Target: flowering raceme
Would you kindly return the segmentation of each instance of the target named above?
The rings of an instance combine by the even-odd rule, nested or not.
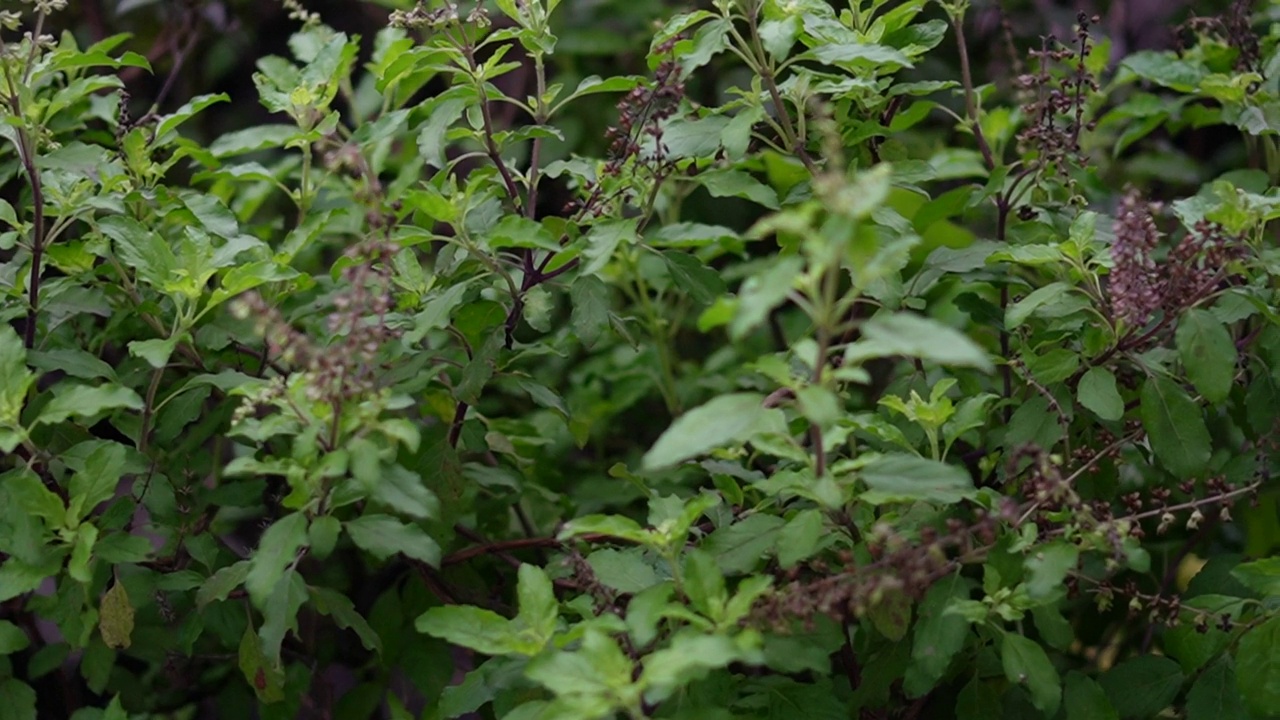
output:
[[[1158,206],[1141,201],[1140,194],[1132,190],[1122,199],[1114,226],[1115,238],[1112,253],[1114,264],[1109,289],[1113,320],[1132,326],[1143,326],[1154,310],[1161,305],[1159,272],[1152,254],[1161,236],[1152,216]]]

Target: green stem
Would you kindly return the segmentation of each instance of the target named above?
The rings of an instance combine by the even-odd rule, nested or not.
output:
[[[670,332],[664,325],[663,319],[649,296],[649,289],[641,274],[639,264],[629,257],[628,264],[634,278],[635,293],[628,292],[640,307],[645,318],[645,324],[655,343],[655,349],[659,362],[659,389],[669,412],[673,417],[682,414],[682,408],[677,392],[673,361],[670,349]]]
[[[782,135],[788,147],[802,162],[812,175],[818,175],[818,168],[804,146],[802,138],[798,135],[789,112],[777,84],[776,68],[761,42],[757,20],[762,6],[762,2],[754,2],[744,15],[748,27],[750,40],[743,37],[731,23],[729,33],[744,51],[737,53],[758,77],[768,93],[778,116],[776,123],[770,122]]]
[[[312,161],[310,145],[302,148],[303,152],[301,174],[298,195],[298,207],[299,211],[298,220],[298,224],[301,225],[305,222],[310,206],[310,192],[309,181]]]

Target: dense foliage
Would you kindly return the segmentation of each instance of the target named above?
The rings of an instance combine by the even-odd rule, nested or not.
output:
[[[655,3],[528,0],[359,6],[365,34],[338,31],[296,0],[282,0],[290,31],[278,54],[253,54],[252,87],[217,79],[237,62],[227,39],[197,73],[199,33],[230,32],[254,10],[213,3],[117,2],[113,19],[157,39],[150,52],[127,34],[85,39],[104,17],[60,0],[29,0],[0,11],[0,293],[0,718],[681,718],[1265,718],[1280,713],[1280,493],[1280,248],[1280,3],[1192,9],[1170,47],[1120,50],[1115,24],[1082,14],[1057,37],[958,0],[717,0],[694,10]]]

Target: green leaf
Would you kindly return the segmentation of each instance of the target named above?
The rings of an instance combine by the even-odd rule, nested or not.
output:
[[[356,50],[345,34],[332,32],[308,34],[304,31],[290,39],[294,44],[296,54],[302,58],[307,57],[296,49],[303,40],[314,42],[324,42],[320,47],[312,46],[314,54],[303,69],[298,83],[304,87],[318,88],[329,97],[336,93],[343,70],[349,65]]]
[[[792,567],[799,562],[812,556],[822,544],[825,533],[825,524],[822,513],[815,509],[806,509],[798,513],[787,522],[780,532],[778,544],[778,562],[784,569]]]
[[[104,692],[118,658],[118,653],[96,638],[92,640],[76,641],[87,645],[80,661],[80,671],[85,680],[88,687],[94,692],[100,694]]]
[[[574,91],[559,104],[567,102],[577,98],[592,94],[629,91],[638,85],[643,80],[636,76],[614,76],[602,79],[599,75],[591,75],[580,80]]]
[[[418,342],[430,331],[448,326],[452,313],[462,302],[469,286],[465,281],[450,285],[423,304],[423,310],[415,316],[413,329],[406,334],[406,342]]]
[[[482,661],[477,668],[467,673],[459,684],[446,686],[441,694],[438,710],[440,718],[456,718],[467,713],[473,713],[494,699],[500,686],[505,685],[523,669],[523,663],[502,658],[493,658]],[[445,684],[447,676],[440,680],[440,684]]]
[[[298,135],[299,131],[295,125],[276,124],[251,127],[224,134],[210,144],[207,150],[216,157],[223,158],[271,148],[281,148],[287,142]]]
[[[962,649],[970,631],[970,624],[966,618],[957,613],[947,612],[952,602],[968,599],[969,584],[960,578],[953,577],[940,582],[930,589],[920,604],[912,642],[912,664],[904,675],[903,686],[909,697],[921,697],[927,694],[945,674],[956,654]]]
[[[700,549],[693,549],[686,552],[684,562],[684,590],[691,606],[705,617],[718,622],[723,614],[728,597],[725,585],[724,577],[712,556]]]
[[[993,371],[994,367],[986,352],[965,335],[932,319],[910,313],[903,312],[873,317],[863,327],[863,339],[851,345],[846,355],[846,363],[877,357],[902,355],[946,365],[975,368],[987,372]]]
[[[441,553],[439,546],[423,529],[415,525],[408,525],[388,515],[370,514],[345,523],[345,528],[355,544],[381,560],[399,554],[421,561],[434,567],[439,565]]]
[[[34,368],[48,372],[58,370],[76,378],[89,380],[104,379],[113,381],[117,380],[115,370],[108,364],[92,353],[78,349],[65,348],[46,351],[33,351],[28,354],[28,360]],[[6,379],[18,376],[21,370],[16,367],[0,369]],[[4,330],[0,328],[0,344],[3,340]],[[0,355],[4,352],[3,345],[0,345]],[[3,360],[0,360],[0,367],[3,367]]]
[[[455,319],[455,326],[466,335],[472,329],[469,339],[475,340],[478,347],[463,369],[461,381],[455,389],[456,398],[471,405],[478,403],[479,395],[494,373],[496,357],[502,345],[502,334],[493,331],[502,319],[501,307],[494,303],[482,302],[463,306]]]
[[[794,626],[785,634],[766,634],[762,648],[765,662],[771,669],[784,673],[799,673],[809,671],[819,675],[829,675],[832,667],[832,656],[843,646],[845,634],[843,627],[825,616],[816,616],[811,628]]]
[[[96,507],[114,496],[120,479],[124,471],[126,462],[126,449],[122,444],[111,442],[101,442],[85,459],[83,469],[72,476],[69,486],[70,501],[69,510],[76,519],[83,519]]]
[[[735,312],[730,323],[730,335],[736,339],[741,337],[765,321],[771,311],[786,300],[803,269],[803,260],[796,256],[774,257],[762,273],[748,277],[741,286]]]
[[[1076,638],[1076,632],[1057,607],[1057,602],[1031,608],[1032,617],[1043,641],[1047,646],[1064,652],[1068,650]]]
[[[1280,707],[1280,615],[1274,615],[1268,621],[1244,634],[1239,643],[1236,655],[1237,671],[1237,685],[1249,710],[1260,716],[1267,716]]]
[[[1046,449],[1052,448],[1063,436],[1063,425],[1059,420],[1058,411],[1050,406],[1046,397],[1036,395],[1018,405],[1007,425],[1003,443],[1004,448],[1014,449],[1030,443]]]
[[[598,275],[612,258],[619,247],[624,244],[633,244],[638,241],[638,221],[634,219],[612,220],[598,223],[592,226],[585,236],[582,254],[586,261],[582,270],[583,274]]]
[[[114,649],[126,649],[130,647],[134,628],[134,610],[124,584],[117,582],[101,597],[99,611],[99,628],[103,641],[107,647]]]
[[[490,232],[487,245],[492,248],[518,247],[523,248],[536,248],[556,252],[562,249],[558,240],[544,224],[520,215],[509,215],[502,218]]]
[[[612,638],[596,630],[587,630],[578,652],[562,652],[540,657],[528,665],[525,672],[528,678],[548,688],[558,697],[542,716],[548,718],[582,719],[611,717],[616,702],[613,698],[637,694],[632,690],[631,663]]]
[[[1030,693],[1033,705],[1050,717],[1056,713],[1061,701],[1061,686],[1058,674],[1041,646],[1037,643],[1022,636],[1006,632],[1002,634],[1000,651],[1002,664],[1006,678],[1013,683],[1025,686]]]
[[[592,349],[608,328],[611,296],[609,287],[595,275],[581,273],[570,286],[570,299],[572,307],[570,323],[575,334],[585,347]]]
[[[731,21],[723,18],[718,18],[701,26],[694,34],[691,48],[686,52],[681,52],[677,57],[685,74],[709,63],[711,59],[728,47],[728,32],[731,27]]]
[[[8,620],[0,620],[0,656],[9,655],[23,650],[30,645],[30,639],[23,630]]]
[[[93,556],[102,561],[110,564],[117,565],[121,562],[142,562],[150,559],[155,550],[151,545],[150,539],[132,534],[126,533],[112,533],[100,538],[93,550]],[[121,508],[129,505],[120,505]]]
[[[774,549],[785,521],[781,517],[767,514],[754,514],[732,524],[720,528],[709,534],[700,549],[714,556],[720,569],[726,576],[741,575],[755,570],[763,557]]]
[[[786,15],[776,19],[769,19],[761,23],[758,31],[763,45],[767,52],[777,61],[785,60],[793,46],[800,28],[800,22],[801,18],[797,15]]]
[[[1157,716],[1174,701],[1184,680],[1184,676],[1177,662],[1165,657],[1146,655],[1127,660],[1106,672],[1101,678],[1101,684],[1116,710],[1125,718],[1149,718]]]
[[[956,704],[956,720],[990,720],[994,718],[1002,717],[1001,695],[989,683],[982,680],[976,675],[963,687],[957,697]]]
[[[1195,682],[1187,693],[1186,710],[1186,720],[1250,720],[1250,713],[1245,709],[1238,685],[1233,661],[1229,655],[1224,655],[1204,672]]]
[[[456,86],[420,105],[420,111],[427,113],[427,121],[421,125],[417,139],[417,146],[424,160],[433,167],[444,168],[448,162],[445,153],[448,144],[446,140],[446,131],[462,115],[475,96],[474,90]]]
[[[0,603],[32,591],[39,587],[45,578],[55,575],[61,570],[61,561],[48,561],[41,563],[27,563],[15,557],[9,557],[0,567]]]
[[[241,560],[219,569],[202,584],[196,595],[197,608],[203,610],[209,603],[226,599],[230,593],[244,582],[250,572],[251,564],[250,560]]]
[[[826,42],[805,53],[799,57],[811,57],[821,63],[859,67],[880,66],[909,68],[913,66],[909,59],[899,51],[891,47],[863,42],[851,41],[847,42]]]
[[[341,534],[342,526],[338,519],[330,515],[314,517],[308,529],[308,543],[310,547],[310,555],[319,560],[325,560],[330,556]]]
[[[749,441],[756,432],[782,424],[781,410],[764,408],[764,396],[753,393],[734,393],[720,396],[680,416],[659,438],[643,459],[643,466],[647,471],[669,467],[726,445],[739,445]]]
[[[172,114],[161,116],[155,126],[155,137],[157,141],[163,139],[169,132],[174,130],[187,120],[211,105],[220,102],[227,102],[231,99],[224,93],[217,94],[204,94],[192,98]]]
[[[1211,453],[1210,438],[1200,409],[1176,383],[1163,377],[1150,377],[1145,381],[1140,392],[1140,416],[1155,455],[1169,472],[1182,479],[1191,478],[1203,472],[1207,467]]]
[[[162,288],[172,277],[178,264],[172,248],[160,235],[144,227],[136,221],[123,215],[111,215],[100,219],[97,224],[103,234],[114,241],[121,262],[128,268],[134,269],[140,279],[155,288]]]
[[[1246,586],[1265,597],[1280,596],[1280,557],[1272,557],[1240,564],[1231,570],[1230,574]]]
[[[8,323],[2,323],[0,327],[0,427],[17,425],[28,391],[35,379],[34,375],[26,366],[27,355],[23,341]],[[11,446],[4,447],[5,443],[0,440],[0,452],[10,452],[16,444],[16,439]]]
[[[587,515],[569,521],[559,533],[558,538],[564,540],[587,534],[600,534],[641,544],[649,544],[655,540],[654,534],[646,530],[633,520],[624,516],[612,515]]]
[[[725,292],[725,285],[720,273],[691,254],[675,250],[662,253],[672,280],[680,291],[686,293],[699,305],[705,305],[711,303]]]
[[[54,389],[55,397],[42,410],[34,424],[52,424],[61,422],[70,417],[93,417],[107,410],[122,408],[140,411],[144,406],[142,398],[130,388],[114,384],[107,384],[96,386],[60,384]]]
[[[652,586],[633,595],[627,604],[625,620],[631,637],[635,644],[642,647],[648,645],[656,638],[667,611],[672,606],[671,599],[674,592],[674,584],[670,580]]]
[[[32,516],[42,518],[50,528],[57,529],[66,525],[66,509],[58,495],[46,487],[39,477],[25,467],[0,475],[0,480],[11,501],[15,502],[22,511]]]
[[[280,651],[285,635],[291,631],[296,633],[298,628],[297,614],[299,610],[308,598],[307,588],[300,575],[295,569],[288,569],[279,579],[263,605],[263,623],[259,633],[264,657],[273,665],[280,665]]]
[[[1063,282],[1057,282],[1048,284],[1035,290],[1022,299],[1010,306],[1005,315],[1005,327],[1012,329],[1018,328],[1041,307],[1053,304],[1069,294],[1076,292],[1074,286]]]
[[[727,117],[718,115],[709,116],[692,120],[681,117],[673,118],[665,127],[662,137],[662,142],[666,151],[662,154],[666,160],[685,158],[699,158],[713,155],[720,149],[722,133],[731,120]],[[646,139],[642,155],[654,155],[653,139]]]
[[[300,548],[304,547],[307,541],[307,520],[305,514],[296,511],[276,521],[261,536],[257,549],[249,561],[251,565],[244,582],[250,597],[257,606],[263,607],[269,596],[273,592],[289,566],[293,564]]]
[[[1211,625],[1202,633],[1191,622],[1183,622],[1164,631],[1163,643],[1166,653],[1178,660],[1185,673],[1192,673],[1218,656],[1227,646],[1230,641],[1230,635]]]
[[[520,646],[516,633],[507,619],[491,611],[471,606],[454,605],[431,608],[416,619],[415,626],[419,632],[443,639],[453,644],[488,655],[518,654],[516,648]],[[540,645],[533,653],[540,650]]]
[[[552,313],[555,309],[555,301],[549,290],[540,284],[527,290],[523,295],[524,301],[520,317],[533,329],[543,333],[550,332],[552,323]]]
[[[1194,61],[1181,59],[1170,52],[1142,51],[1127,56],[1122,63],[1122,67],[1142,78],[1179,92],[1192,93],[1197,89],[1201,81],[1209,72],[1204,66]]]
[[[660,702],[668,697],[679,688],[705,676],[712,670],[725,667],[744,658],[747,654],[731,638],[720,635],[696,635],[681,633],[673,639],[670,646],[649,654],[643,661],[644,668],[639,681],[646,689],[645,697],[652,702]]]
[[[123,708],[121,697],[123,696],[119,694],[114,696],[101,716],[101,720],[129,720],[128,714]]]
[[[1175,335],[1176,343],[1183,366],[1196,389],[1209,403],[1218,404],[1226,399],[1234,383],[1237,355],[1234,342],[1225,325],[1210,311],[1194,308],[1187,311],[1179,321]]]
[[[1073,670],[1066,675],[1064,699],[1067,720],[1119,720],[1119,714],[1109,701],[1102,687],[1096,681],[1084,674]]]
[[[364,647],[379,654],[383,651],[381,639],[369,624],[367,620],[356,611],[353,602],[345,595],[326,588],[308,587],[309,594],[316,611],[333,618],[336,624],[341,628],[350,629],[356,633]]]
[[[127,345],[130,355],[144,359],[151,366],[158,369],[166,367],[170,358],[176,347],[179,337],[175,335],[168,338],[130,341]]]
[[[545,571],[535,565],[523,564],[519,567],[517,583],[518,611],[515,623],[521,627],[523,640],[528,641],[548,643],[554,633],[559,613],[559,604],[551,581]]]
[[[208,233],[230,240],[237,238],[240,234],[238,222],[234,214],[215,196],[193,192],[184,192],[179,194],[181,201]]]
[[[710,171],[699,174],[697,179],[712,197],[736,197],[746,199],[771,210],[776,210],[780,207],[776,192],[770,187],[762,183],[748,173],[739,170],[725,169],[724,170]]]
[[[870,489],[860,496],[864,501],[874,504],[880,504],[921,500],[945,504],[953,504],[974,495],[975,491],[972,478],[964,468],[913,455],[895,453],[878,456],[862,469],[860,477]]]
[[[1025,565],[1029,575],[1027,582],[1027,594],[1033,599],[1042,599],[1050,596],[1061,590],[1062,584],[1068,572],[1076,567],[1079,556],[1079,547],[1069,542],[1056,542],[1038,548],[1034,553],[1026,558]]]
[[[764,117],[763,107],[758,106],[741,109],[724,127],[721,137],[721,141],[727,161],[734,162],[741,160],[746,156],[753,138],[752,130]]]
[[[417,473],[396,464],[394,465],[379,465],[380,472],[369,482],[364,484],[371,498],[382,505],[403,515],[419,520],[431,519],[439,513],[439,502],[436,496],[425,484],[422,477]]]
[[[229,299],[249,290],[270,282],[289,280],[300,275],[297,271],[274,260],[260,260],[237,265],[229,269],[220,278],[220,285],[210,296],[206,304],[206,309],[215,307]]]
[[[92,577],[90,565],[93,549],[98,537],[98,529],[92,524],[86,523],[79,526],[76,531],[70,558],[67,565],[67,573],[74,581],[87,585],[92,581]]]
[[[659,580],[657,573],[651,565],[645,561],[642,548],[633,548],[625,550],[607,548],[592,552],[586,559],[598,581],[606,586],[623,593],[634,594],[657,584]]]
[[[726,604],[724,613],[719,622],[721,627],[735,626],[750,614],[757,600],[772,587],[773,578],[766,575],[753,575],[742,580],[737,586],[733,595]]]
[[[37,720],[37,696],[35,690],[25,683],[15,678],[10,677],[0,681],[0,698],[5,699],[0,705],[0,720]]]
[[[1124,416],[1124,403],[1117,389],[1116,380],[1112,372],[1104,367],[1092,367],[1081,377],[1077,390],[1077,396],[1079,403],[1105,421],[1116,421]]]

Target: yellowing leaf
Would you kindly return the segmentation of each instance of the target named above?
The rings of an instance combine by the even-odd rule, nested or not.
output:
[[[134,611],[126,590],[122,584],[118,582],[101,597],[99,612],[99,627],[104,643],[109,647],[115,649],[127,649],[131,643],[131,636],[134,626]]]
[[[263,653],[259,638],[251,626],[246,628],[241,640],[238,655],[239,666],[246,680],[254,690],[259,700],[267,704],[283,700],[284,694],[283,690],[284,674],[283,669],[271,664]]]

